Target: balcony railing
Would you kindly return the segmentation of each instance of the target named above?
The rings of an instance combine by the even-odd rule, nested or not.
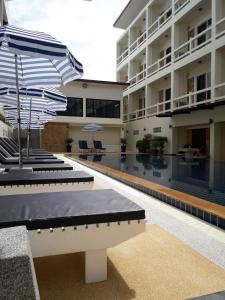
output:
[[[174,7],[174,11],[176,15],[181,9],[183,9],[189,2],[190,4],[190,0],[177,0],[176,2],[175,0]]]
[[[225,82],[215,85],[215,101],[218,101],[225,100]]]
[[[211,88],[212,87],[208,88],[186,94],[173,99],[173,110],[177,110],[185,108],[189,108],[194,107],[211,102]]]
[[[212,28],[210,27],[205,30],[189,40],[177,48],[174,52],[174,61],[176,61],[182,58],[203,47],[209,43],[210,43],[212,39],[211,36]]]
[[[154,23],[150,25],[150,27],[148,29],[148,35],[149,37],[159,30],[162,26],[168,22],[172,17],[172,6],[170,6],[163,14],[158,17]]]
[[[156,103],[145,108],[140,109],[134,111],[127,114],[124,114],[123,119],[124,122],[134,121],[140,119],[153,116],[175,111],[182,109],[196,107],[200,105],[212,103],[211,92],[211,87],[186,94],[175,98],[174,99]],[[215,101],[225,100],[225,82],[216,86],[215,89],[223,89],[223,90],[220,96],[215,97]]]
[[[146,69],[144,69],[144,70],[140,72],[131,78],[129,82],[130,82],[130,86],[128,87],[132,87],[140,82],[146,78]]]
[[[163,57],[159,59],[154,63],[147,68],[147,75],[148,77],[151,76],[165,68],[171,64],[171,53],[168,54]]]
[[[216,38],[218,38],[223,35],[225,34],[225,17],[223,18],[217,22],[216,23]]]
[[[147,37],[146,32],[146,31],[144,32],[130,45],[129,50],[130,48],[130,53],[131,53],[141,46],[146,40]]]
[[[128,49],[126,49],[117,59],[117,65],[118,65],[123,62],[128,55]]]

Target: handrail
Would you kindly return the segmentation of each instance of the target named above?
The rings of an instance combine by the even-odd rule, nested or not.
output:
[[[129,80],[130,85],[129,87],[133,86],[134,85],[135,85],[141,81],[145,79],[146,75],[146,69],[142,70],[142,71],[138,73]]]
[[[117,65],[119,65],[128,55],[128,47],[117,59]]]
[[[188,93],[187,94],[176,97],[176,98],[154,104],[144,108],[133,111],[123,115],[123,118],[124,122],[132,121],[157,115],[161,113],[163,113],[175,111],[180,109],[187,108],[195,107],[202,104],[212,103],[211,94],[211,92],[209,97],[207,93],[207,92],[212,91],[211,87]],[[197,95],[202,93],[206,93],[206,95],[205,99],[201,101],[197,101]],[[217,87],[225,87],[225,83],[221,83],[216,86]],[[221,97],[215,98],[215,100],[220,100],[220,98],[224,99],[225,95]],[[183,104],[178,102],[182,102],[183,99]],[[208,99],[206,98],[211,97]]]
[[[174,59],[175,61],[182,58],[187,55],[188,55],[199,48],[202,47],[207,44],[212,40],[211,35],[208,39],[207,38],[205,42],[195,45],[196,43],[195,41],[201,37],[202,36],[209,32],[211,33],[212,29],[212,26],[209,27],[200,33],[193,37],[192,38],[176,48],[174,51]],[[180,53],[179,53],[183,48],[185,50]]]
[[[207,99],[207,92],[209,91],[211,92],[211,87],[188,93],[184,95],[177,97],[173,99],[173,110],[177,110],[181,108],[180,107],[184,108],[185,107],[190,107],[198,105],[205,103],[211,102],[211,94],[210,95],[210,99]],[[206,99],[205,99],[202,101],[197,101],[197,95],[202,93],[206,93]],[[179,100],[183,100],[183,103],[181,103],[181,106],[179,102],[182,102]]]
[[[169,65],[171,64],[171,60],[168,62],[166,62],[166,60],[169,56],[172,60],[172,54],[171,52],[167,54],[164,57],[157,59],[157,61],[150,65],[147,69],[147,76],[150,76],[156,73],[162,69],[163,69]],[[163,64],[161,67],[160,65],[162,61],[163,63]],[[156,67],[154,70],[155,65]],[[154,69],[153,70],[153,71],[150,70]]]
[[[157,30],[158,32],[159,28],[160,28],[172,18],[172,6],[171,6],[167,8],[162,15],[158,16],[158,18],[149,26],[148,31],[148,36],[149,36],[153,35]],[[166,16],[168,12],[170,12],[171,10],[171,15],[170,13],[169,17]]]
[[[225,82],[218,84],[214,86],[215,90],[215,98],[214,96],[215,101],[218,101],[222,99],[225,99]],[[216,94],[217,90],[221,89],[221,88],[223,89],[221,94],[223,95],[217,96]]]
[[[216,22],[216,30],[220,28],[218,27],[223,23],[225,22],[225,17],[223,17],[223,18]],[[223,28],[221,28],[223,29],[218,32],[216,32],[216,38],[220,37],[221,35],[225,34],[225,29]]]
[[[134,51],[138,48],[138,46],[142,45],[145,41],[147,37],[146,31],[144,31],[130,46],[129,48],[131,53]]]
[[[174,6],[174,10],[175,14],[177,13],[191,1],[189,0],[177,0],[176,2],[175,0]]]

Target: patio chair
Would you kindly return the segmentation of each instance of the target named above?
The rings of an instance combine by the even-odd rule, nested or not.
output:
[[[107,249],[115,246],[145,231],[145,211],[136,204],[113,190],[104,189],[102,190],[89,190],[72,192],[46,193],[27,195],[20,195],[0,196],[0,228],[12,227],[23,225],[27,227],[31,250],[33,257],[39,257],[78,252],[85,252],[85,282],[89,283],[102,281],[107,279]]]
[[[100,141],[95,141],[95,139],[93,142],[94,146],[94,150],[95,148],[96,152],[100,151],[98,152],[104,151],[107,149],[103,147],[102,146],[102,142]]]
[[[93,185],[94,181],[94,177],[82,171],[72,171],[50,172],[41,172],[33,173],[30,171],[21,169],[23,170],[17,171],[12,171],[8,173],[0,173],[0,195],[27,194],[33,193],[52,192],[72,191],[76,190],[91,189]]]
[[[79,142],[79,148],[81,151],[82,152],[88,152],[92,150],[93,149],[89,148],[86,140],[79,140],[78,144]]]

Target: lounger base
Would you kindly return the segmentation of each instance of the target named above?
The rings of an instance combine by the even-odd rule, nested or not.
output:
[[[85,282],[90,283],[102,281],[107,279],[107,258],[106,249],[117,245],[145,231],[145,220],[135,220],[133,221],[127,221],[106,223],[65,227],[59,228],[39,230],[32,230],[28,232],[30,240],[33,257],[38,257],[70,253],[79,252],[85,252]]]
[[[27,194],[37,193],[52,192],[76,191],[79,190],[89,190],[93,188],[93,182],[91,181],[90,182],[86,182],[58,183],[42,184],[26,185],[22,185],[4,186],[0,186],[0,195],[2,196],[6,195]]]

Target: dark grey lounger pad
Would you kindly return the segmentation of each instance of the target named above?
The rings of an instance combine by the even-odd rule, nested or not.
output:
[[[116,222],[120,221],[139,220],[145,218],[145,211],[136,204],[113,190],[109,189],[110,190],[86,190],[71,192],[43,193],[37,194],[1,196],[0,199],[0,228],[17,226],[20,225],[25,225],[29,230],[34,229],[44,229],[67,226],[72,226],[90,224]]]
[[[46,171],[63,170],[73,170],[73,167],[70,165],[68,164],[57,163],[53,164],[26,164],[26,167],[30,167],[34,170],[32,171]],[[12,165],[1,165],[0,163],[0,168],[4,168],[7,173],[11,168],[19,167],[16,164]]]
[[[39,184],[60,183],[82,182],[90,182],[94,181],[94,177],[82,171],[63,171],[59,172],[42,173],[20,172],[13,172],[5,174],[0,174],[0,186],[15,185],[26,185]]]
[[[39,164],[43,163],[47,164],[60,163],[64,163],[64,161],[63,160],[55,159],[38,159],[32,158],[28,159],[24,158],[22,160],[24,164]],[[16,158],[6,158],[4,162],[2,163],[7,164],[14,164],[19,163],[19,160]]]

